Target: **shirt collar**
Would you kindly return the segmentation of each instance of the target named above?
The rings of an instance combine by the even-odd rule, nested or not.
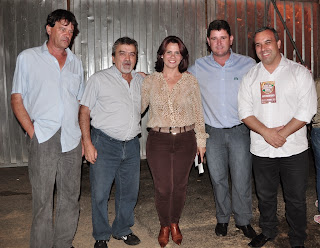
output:
[[[287,66],[288,65],[288,61],[287,60],[283,55],[284,54],[280,53],[281,57],[280,64],[279,62],[278,66],[275,68],[274,73],[278,68]],[[263,69],[267,71],[267,70],[261,61],[260,62]]]
[[[231,48],[229,49],[230,53],[230,56],[226,62],[225,61],[225,65],[232,65],[234,60],[234,54]],[[211,60],[216,64],[220,66],[222,66],[216,62],[213,56],[212,50],[210,54],[210,56],[209,54]]]
[[[278,66],[278,67],[281,66],[286,66],[288,63],[286,59],[283,55],[284,54],[280,53],[281,56],[281,60]]]
[[[73,60],[73,58],[72,54],[73,54],[69,48],[66,48],[67,56],[66,62],[67,60],[68,62]],[[47,45],[48,40],[46,40],[41,47],[41,52],[43,53],[47,52],[48,54],[49,52]]]

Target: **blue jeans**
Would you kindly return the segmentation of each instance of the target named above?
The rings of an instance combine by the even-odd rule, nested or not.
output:
[[[230,128],[216,128],[206,125],[206,131],[210,136],[207,140],[206,154],[210,175],[215,197],[216,209],[216,215],[218,223],[228,223],[230,219],[230,214],[234,213],[235,221],[237,225],[248,225],[252,217],[252,184],[251,180],[252,176],[252,157],[250,151],[250,140],[249,129],[243,124]],[[232,186],[232,201],[231,203],[228,177],[230,171]]]
[[[134,210],[137,200],[139,188],[140,166],[140,145],[138,137],[128,141],[121,141],[114,139],[97,129],[92,128],[92,140],[93,144],[97,150],[98,155],[95,164],[90,165],[90,177],[91,187],[92,209],[93,237],[97,240],[109,240],[111,235],[115,237],[120,237],[132,233],[130,227],[134,225]],[[116,215],[111,228],[109,224],[108,213],[108,202],[113,181],[115,181],[116,192],[115,195],[115,205]]]
[[[79,211],[79,204],[80,186],[82,158],[81,153],[81,144],[71,151],[62,153],[61,148],[61,128],[56,134],[47,141],[40,144],[39,143],[35,134],[33,137],[30,144],[28,171],[32,189],[32,203],[33,207],[32,214],[33,215],[30,239],[30,248],[36,248],[50,247],[61,248],[71,247],[78,223]],[[55,184],[56,185],[57,201],[55,208],[55,216],[53,225],[53,197]]]
[[[315,163],[317,178],[316,177],[317,185],[317,198],[320,202],[320,128],[317,128],[313,127],[311,133],[311,138],[312,146],[314,154],[315,159]],[[318,204],[318,210],[320,213],[320,204]]]

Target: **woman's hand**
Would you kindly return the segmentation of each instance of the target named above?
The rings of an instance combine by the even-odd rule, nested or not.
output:
[[[203,163],[204,155],[206,151],[206,147],[197,147],[197,155],[199,156],[200,154],[201,162],[202,163]]]

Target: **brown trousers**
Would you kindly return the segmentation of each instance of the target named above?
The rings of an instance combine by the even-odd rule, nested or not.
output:
[[[168,226],[172,223],[178,223],[185,203],[188,179],[190,171],[197,149],[195,134],[193,130],[187,132],[174,135],[169,133],[164,133],[156,132],[151,130],[148,136],[146,150],[148,163],[153,177],[155,192],[155,203],[161,226]]]

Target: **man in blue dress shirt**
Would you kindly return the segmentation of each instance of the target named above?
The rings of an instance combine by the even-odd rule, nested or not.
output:
[[[21,125],[31,139],[28,168],[32,191],[33,215],[30,242],[30,247],[34,248],[55,247],[72,247],[73,238],[76,231],[79,215],[80,178],[82,160],[81,133],[78,121],[79,103],[83,93],[83,70],[81,62],[68,48],[73,37],[78,31],[75,16],[67,10],[57,9],[47,16],[46,31],[49,39],[42,46],[28,49],[19,54],[14,75],[11,102],[13,111]],[[54,224],[52,219],[53,211],[53,194],[55,184],[57,191],[57,200]]]
[[[242,78],[256,63],[252,58],[238,54],[232,52],[231,47],[233,40],[231,33],[229,24],[223,20],[216,20],[210,23],[207,33],[207,44],[211,51],[210,55],[196,60],[195,64],[188,69],[198,80],[200,87],[204,112],[204,117],[206,125],[206,131],[210,136],[207,140],[207,148],[206,155],[212,184],[215,196],[217,224],[215,230],[216,236],[226,236],[230,217],[233,211],[236,227],[243,231],[244,235],[249,238],[254,238],[256,234],[250,223],[252,216],[252,185],[251,181],[252,171],[252,163],[250,151],[250,141],[249,130],[245,125],[240,122],[238,115],[238,107],[237,98],[239,86]],[[232,196],[230,199],[230,193],[228,179],[229,171],[230,171],[232,186]]]

